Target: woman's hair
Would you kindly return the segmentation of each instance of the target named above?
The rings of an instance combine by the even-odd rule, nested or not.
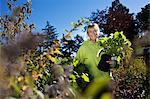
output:
[[[94,28],[94,24],[90,24],[89,26],[88,24],[87,31],[87,35],[88,33],[88,29],[93,28]]]

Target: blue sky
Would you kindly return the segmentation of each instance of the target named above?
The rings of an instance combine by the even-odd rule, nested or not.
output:
[[[111,2],[114,0],[31,0],[31,4],[32,14],[31,14],[29,22],[31,23],[35,23],[36,27],[36,30],[34,31],[38,31],[40,32],[42,28],[44,28],[46,24],[46,21],[49,21],[51,25],[53,25],[57,30],[57,32],[61,34],[64,33],[64,29],[70,29],[71,27],[71,22],[75,22],[81,17],[89,17],[92,11],[96,11],[96,9],[100,9],[101,10],[106,8],[107,7],[111,6]],[[150,1],[146,0],[120,0],[120,2],[128,8],[129,8],[130,12],[135,14],[140,11],[141,11],[141,7],[143,7],[147,4],[150,3]],[[0,0],[0,15],[2,15],[7,12],[7,8],[5,4],[6,2],[6,0]],[[18,0],[20,4],[26,1],[27,0]]]

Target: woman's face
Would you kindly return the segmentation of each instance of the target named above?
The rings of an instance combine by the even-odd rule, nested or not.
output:
[[[88,35],[91,41],[95,42],[97,38],[96,31],[94,28],[89,28],[88,31]]]

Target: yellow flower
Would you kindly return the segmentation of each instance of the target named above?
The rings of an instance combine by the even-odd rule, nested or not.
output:
[[[53,62],[56,63],[56,61],[55,57],[50,56],[52,55],[47,55],[47,58]]]
[[[61,54],[59,50],[59,48],[58,48],[56,49],[55,49],[54,53],[59,54]]]
[[[71,37],[70,33],[71,34],[71,32],[68,32],[66,36],[65,37],[66,39],[70,39]]]
[[[42,77],[42,74],[39,74],[35,71],[33,71],[32,74],[32,76],[34,80],[38,80],[39,77]]]
[[[67,45],[69,43],[67,42],[62,42]]]
[[[22,89],[23,91],[27,89],[29,87],[25,85],[22,87]]]
[[[23,77],[21,76],[19,77],[18,78],[18,82],[21,82],[23,79]]]

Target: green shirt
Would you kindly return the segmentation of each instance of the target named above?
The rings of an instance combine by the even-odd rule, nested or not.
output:
[[[107,72],[100,71],[97,67],[100,60],[100,57],[97,57],[97,54],[101,47],[100,46],[97,42],[95,43],[94,43],[89,40],[85,41],[79,49],[77,53],[76,59],[80,62],[79,63],[85,64],[88,68],[91,75],[95,77],[93,78],[101,77],[105,77],[103,78],[107,77],[108,79],[109,75]]]

